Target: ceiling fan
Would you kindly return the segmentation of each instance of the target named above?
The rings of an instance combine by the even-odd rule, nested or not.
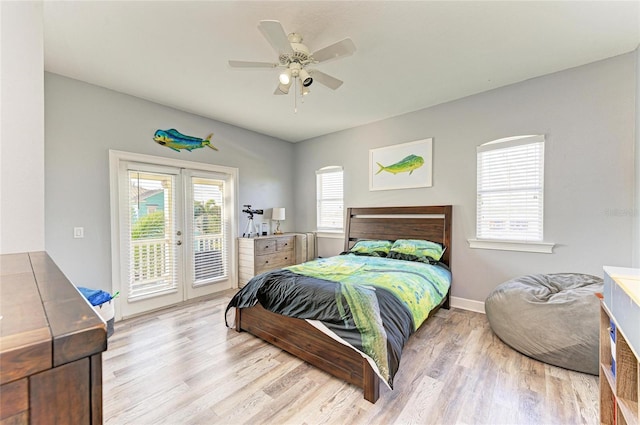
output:
[[[275,96],[288,94],[290,88],[298,79],[301,95],[309,94],[309,87],[314,81],[336,91],[344,82],[318,70],[307,67],[320,63],[351,55],[356,51],[356,46],[350,38],[346,38],[312,53],[302,42],[302,36],[297,33],[291,33],[287,35],[279,21],[271,20],[261,20],[258,26],[259,29],[278,55],[278,62],[260,62],[229,60],[229,66],[237,68],[284,68],[279,75],[279,83],[274,92]]]

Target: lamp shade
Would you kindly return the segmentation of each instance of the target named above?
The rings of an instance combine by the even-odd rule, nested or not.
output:
[[[285,208],[281,207],[279,208],[273,208],[272,215],[272,220],[285,220]]]

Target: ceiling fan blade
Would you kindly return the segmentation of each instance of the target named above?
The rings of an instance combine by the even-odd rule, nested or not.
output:
[[[259,23],[258,28],[277,53],[279,55],[286,53],[292,54],[293,52],[291,45],[288,39],[287,35],[279,21],[271,20],[264,20]]]
[[[310,74],[314,80],[326,86],[331,89],[335,90],[339,88],[343,83],[343,81],[317,70],[309,70]]]
[[[279,65],[275,63],[263,62],[243,61],[229,60],[228,62],[231,67],[240,68],[274,68]]]
[[[313,59],[318,62],[325,62],[330,60],[339,58],[351,55],[356,51],[356,46],[350,38],[347,38],[321,49],[317,51],[312,54]]]

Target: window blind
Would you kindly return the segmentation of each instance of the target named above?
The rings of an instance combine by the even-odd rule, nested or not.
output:
[[[544,136],[520,136],[489,142],[478,147],[477,156],[477,229],[476,235],[478,239],[493,239],[531,242],[543,240],[543,184],[544,162]]]
[[[128,283],[129,287],[128,296],[130,300],[168,291],[175,291],[177,287],[177,262],[175,233],[175,184],[173,175],[130,170],[128,176],[130,191],[129,201],[128,242],[129,274]]]
[[[194,287],[206,284],[219,279],[227,277],[227,260],[228,256],[226,240],[228,233],[228,222],[225,218],[224,198],[225,194],[225,182],[220,180],[196,177],[191,177],[191,184],[193,202],[192,215],[193,242],[192,283]]]
[[[316,171],[317,189],[317,230],[334,231],[343,231],[344,212],[343,203],[343,172],[342,167],[337,167],[326,167]]]

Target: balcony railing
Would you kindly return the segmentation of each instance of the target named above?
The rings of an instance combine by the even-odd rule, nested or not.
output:
[[[224,239],[222,234],[210,234],[206,235],[199,235],[194,237],[194,282],[194,286],[202,285],[222,277],[226,276],[226,264],[224,252]]]
[[[206,234],[204,235],[199,235],[194,237],[194,252],[204,252],[216,250],[221,252],[223,248],[223,234]]]
[[[132,241],[130,260],[130,268],[129,297],[132,298],[175,289],[177,285],[175,274],[175,261],[172,250],[168,249],[171,245],[171,241],[164,238],[158,239],[140,239]]]
[[[175,276],[176,272],[175,255],[170,247],[176,242],[163,238],[157,239],[141,239],[132,241],[130,261],[131,268],[129,297],[143,296],[175,289],[177,285]],[[201,283],[227,275],[223,254],[224,240],[222,234],[195,236],[193,246],[194,261],[193,268],[195,284]]]

